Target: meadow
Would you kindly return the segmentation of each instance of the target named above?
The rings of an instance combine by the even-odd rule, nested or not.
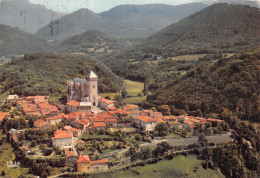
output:
[[[193,178],[202,177],[221,178],[225,176],[218,170],[206,169],[202,168],[201,163],[203,161],[196,159],[198,158],[194,155],[183,156],[181,155],[182,156],[177,156],[175,157],[171,160],[163,160],[157,163],[143,166],[139,166],[137,167],[124,170],[108,172],[104,173],[94,174],[93,177],[112,178],[112,177],[127,178],[139,178],[162,177],[189,177]]]
[[[146,100],[146,96],[143,96],[143,94],[144,84],[140,82],[137,82],[129,80],[124,80],[125,84],[125,88],[128,94],[126,95],[129,96],[125,99],[123,101],[124,104],[140,103]],[[104,98],[107,96],[109,96],[112,100],[117,95],[119,95],[119,93],[99,93],[99,97],[100,96]]]

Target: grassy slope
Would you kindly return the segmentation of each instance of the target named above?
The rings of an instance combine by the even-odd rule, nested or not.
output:
[[[125,86],[127,93],[128,91],[128,96],[130,96],[130,98],[126,98],[123,102],[124,103],[139,103],[146,100],[146,98],[145,96],[141,97],[136,96],[141,93],[142,93],[143,87],[144,89],[144,84],[140,82],[137,82],[129,80],[124,80],[125,84],[126,82],[126,88]],[[119,95],[119,93],[99,93],[100,96],[104,98],[104,97],[108,96],[112,99],[114,99],[115,95]]]
[[[220,171],[216,171],[209,169],[206,170],[202,168],[201,164],[201,160],[197,160],[196,156],[192,155],[190,155],[186,157],[182,156],[178,156],[176,157],[172,160],[164,160],[159,162],[155,164],[147,165],[143,167],[138,167],[134,168],[124,171],[122,170],[109,173],[102,173],[94,175],[94,177],[104,177],[108,178],[117,177],[136,177],[140,178],[159,177],[184,177],[186,174],[187,176],[196,178],[199,177],[209,177],[213,178],[224,177],[224,176]],[[197,172],[192,171],[196,168],[194,167],[198,167]],[[134,172],[139,172],[140,174],[138,175]]]

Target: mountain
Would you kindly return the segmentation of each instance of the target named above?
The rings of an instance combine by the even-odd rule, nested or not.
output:
[[[93,56],[99,55],[103,55],[107,53],[111,53],[127,47],[131,45],[134,41],[130,39],[124,38],[119,38],[113,37],[102,32],[94,30],[95,31],[88,31],[65,40],[58,44],[45,49],[45,51],[50,51],[61,54],[69,54],[73,53],[86,54]]]
[[[117,32],[111,35],[123,36],[138,37],[146,37],[151,35],[157,32],[163,28],[173,23],[194,13],[199,11],[208,6],[202,3],[190,3],[186,4],[174,6],[161,4],[135,5],[124,5],[118,6],[100,14],[100,16],[110,21],[114,24],[118,24],[120,28],[118,28]]]
[[[260,5],[260,2],[257,0],[216,0],[218,1],[213,1],[203,2],[206,4],[210,5],[218,3],[222,3],[235,4],[247,5],[253,7],[258,7],[259,9]]]
[[[151,56],[153,54],[168,57],[187,54],[195,54],[225,52],[231,52],[242,49],[247,46],[259,44],[260,38],[260,12],[258,8],[241,5],[215,4],[163,29],[159,32],[145,39],[138,45],[131,47],[127,53],[131,55],[130,58],[138,58],[138,55],[146,53]]]
[[[97,30],[101,31],[110,35],[116,36],[133,37],[146,37],[175,22],[185,17],[206,7],[207,5],[200,3],[193,3],[189,4],[177,6],[163,5],[125,5],[116,7],[106,12],[100,13],[102,14],[97,14],[87,9],[81,9],[77,11],[67,15],[55,21],[39,30],[36,34],[48,39],[61,40],[67,39],[75,35],[80,34],[86,31]]]
[[[119,91],[123,83],[121,79],[117,76],[107,67],[102,63],[94,59],[81,56],[65,55],[58,55],[50,53],[37,53],[33,54],[26,54],[23,58],[15,59],[8,63],[0,66],[0,80],[1,92],[12,91],[17,94],[26,96],[31,95],[48,95],[54,98],[58,99],[62,102],[66,102],[66,92],[67,80],[71,80],[75,78],[84,78],[87,73],[92,70],[96,73],[99,78],[99,92],[108,92]]]
[[[47,41],[39,37],[25,32],[17,28],[13,28],[9,26],[3,25],[0,24],[0,56],[7,55],[17,55],[35,51],[37,51],[43,48],[48,44]]]
[[[43,27],[49,23],[52,19],[55,20],[59,18],[65,14],[57,13],[45,8],[45,6],[40,5],[32,4],[27,0],[3,0],[1,1],[0,2],[0,24],[12,26],[10,27],[17,27],[28,33],[34,33],[39,29]]]

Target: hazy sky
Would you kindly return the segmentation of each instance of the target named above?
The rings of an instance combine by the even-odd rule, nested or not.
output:
[[[52,9],[55,11],[62,12],[72,12],[81,8],[87,8],[97,13],[108,10],[113,7],[123,4],[150,4],[157,3],[175,5],[179,4],[183,4],[193,2],[200,2],[204,0],[28,0],[33,3],[45,5],[47,8]]]

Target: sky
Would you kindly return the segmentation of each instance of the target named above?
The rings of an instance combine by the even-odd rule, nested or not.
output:
[[[206,0],[28,0],[32,3],[37,4],[41,4],[46,6],[46,8],[51,9],[58,12],[64,12],[68,13],[69,12],[73,12],[81,8],[87,8],[97,13],[99,13],[110,9],[116,6],[124,4],[152,4],[156,3],[163,4],[175,5],[188,3],[193,2],[201,2]]]

